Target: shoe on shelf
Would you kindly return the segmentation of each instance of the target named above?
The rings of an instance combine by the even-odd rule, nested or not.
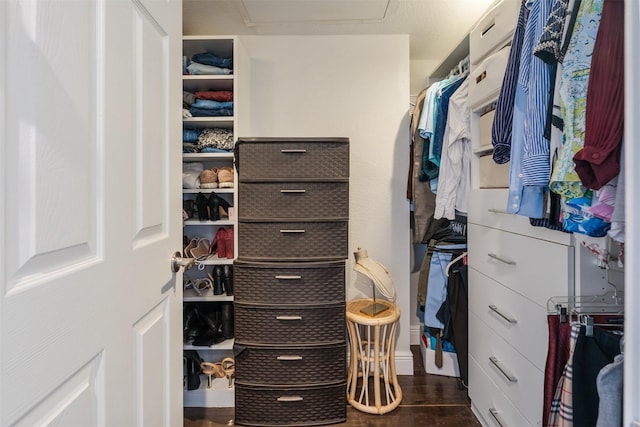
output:
[[[205,260],[209,255],[209,251],[210,243],[209,239],[203,238],[199,239],[196,247],[190,250],[190,254],[192,258],[195,258],[199,260]]]
[[[223,295],[223,269],[221,265],[216,265],[213,269],[213,276],[210,275],[210,278],[213,284],[213,295]]]
[[[234,188],[234,173],[232,167],[223,167],[218,170],[218,184],[219,188]]]
[[[209,220],[209,212],[208,208],[209,202],[207,198],[203,193],[199,192],[196,197],[195,201],[197,209],[198,215],[198,219],[201,221],[205,221]]]
[[[231,265],[224,265],[222,268],[223,272],[222,273],[222,278],[224,290],[227,296],[233,296],[233,270]]]
[[[229,302],[223,302],[221,305],[221,320],[222,324],[221,331],[222,334],[225,338],[230,339],[234,337],[234,318],[233,303]]]
[[[233,259],[235,254],[234,253],[234,230],[231,226],[225,230],[224,238],[225,244],[225,253],[226,258],[231,259]]]
[[[199,176],[200,182],[200,188],[209,189],[218,188],[218,168],[212,168],[210,169],[205,169],[201,172]]]
[[[209,249],[209,254],[212,255],[216,254],[220,258],[226,258],[226,248],[225,233],[225,229],[222,227],[218,229]]]
[[[230,203],[226,200],[215,193],[210,193],[209,199],[210,215],[213,215],[214,210],[218,214],[218,219],[222,216],[229,217],[228,210],[229,212]]]

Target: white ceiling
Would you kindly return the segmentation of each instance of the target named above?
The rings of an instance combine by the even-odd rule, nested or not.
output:
[[[183,32],[187,35],[334,35],[361,34],[410,34],[410,56],[412,60],[440,60],[454,48],[494,0],[183,0]]]

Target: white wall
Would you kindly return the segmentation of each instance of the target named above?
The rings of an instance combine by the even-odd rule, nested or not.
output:
[[[407,35],[349,36],[240,36],[251,60],[251,112],[250,135],[239,135],[250,137],[280,136],[309,137],[333,136],[350,138],[350,256],[347,266],[347,299],[371,295],[370,282],[353,272],[353,252],[359,247],[367,248],[370,257],[386,265],[394,280],[398,294],[397,303],[402,312],[396,354],[397,373],[411,375],[414,367],[409,346],[410,318],[415,310],[410,305],[409,272],[409,206],[406,196],[406,188],[409,157],[409,39]]]

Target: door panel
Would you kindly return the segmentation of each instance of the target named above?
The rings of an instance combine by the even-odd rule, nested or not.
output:
[[[172,253],[182,247],[180,197],[169,197],[180,193],[180,143],[180,112],[181,1],[144,2],[139,0],[53,1],[1,0],[0,6],[0,283],[0,425],[123,426],[178,426],[182,424],[181,319],[181,276],[170,273],[169,262]]]

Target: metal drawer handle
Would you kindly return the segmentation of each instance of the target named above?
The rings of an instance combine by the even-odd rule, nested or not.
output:
[[[302,316],[297,315],[299,316],[292,315],[290,316],[283,315],[281,316],[276,316],[276,320],[293,321],[302,320]]]
[[[507,424],[505,424],[500,416],[498,411],[494,408],[489,408],[489,412],[496,422],[500,427],[503,427]]]
[[[490,355],[489,359],[494,366],[511,382],[517,382],[517,378],[510,373],[507,369],[502,366],[496,357]]]
[[[506,213],[509,213],[505,210],[498,209],[494,208],[489,208],[488,211],[492,213],[508,214]]]
[[[282,402],[292,402],[303,401],[303,397],[299,396],[281,396],[277,398],[277,401]]]
[[[515,324],[517,323],[517,319],[510,317],[506,314],[502,313],[498,307],[492,304],[488,306],[493,312],[494,312],[508,322],[508,323]]]
[[[515,265],[516,263],[515,261],[504,258],[501,257],[493,253],[488,253],[487,255],[491,258],[495,259],[509,265]]]
[[[308,151],[305,149],[281,149],[281,153],[287,154],[296,153],[305,153]]]
[[[302,279],[302,276],[300,275],[277,275],[276,274],[275,279],[284,280],[298,280]]]
[[[303,357],[298,355],[284,355],[280,356],[277,356],[276,359],[282,361],[292,361],[303,360]]]
[[[304,189],[281,189],[280,192],[283,193],[306,193],[306,190]]]
[[[305,229],[279,229],[280,233],[305,233]]]

